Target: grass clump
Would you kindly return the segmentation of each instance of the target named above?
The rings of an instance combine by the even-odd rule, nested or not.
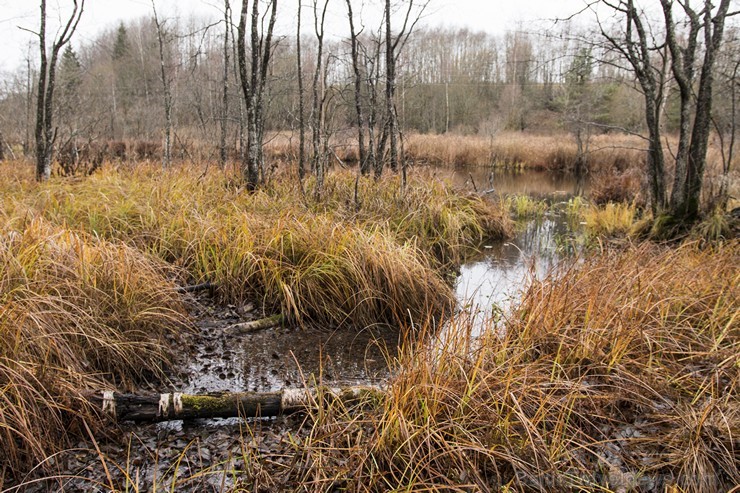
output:
[[[531,287],[521,306],[502,327],[493,327],[480,338],[473,338],[471,325],[463,319],[453,320],[432,343],[407,345],[386,395],[349,411],[336,403],[315,411],[310,436],[296,441],[294,467],[273,477],[315,492],[335,488],[357,491],[640,491],[644,490],[710,492],[730,490],[740,479],[735,438],[740,431],[738,400],[740,337],[737,324],[740,278],[734,266],[740,259],[740,245],[736,242],[709,251],[689,244],[673,250],[648,245],[595,257]]]
[[[547,213],[549,206],[546,201],[533,198],[528,195],[514,195],[506,197],[505,202],[505,206],[515,218],[520,219],[542,218]]]
[[[11,223],[26,215],[42,216],[51,222],[127,244],[180,267],[195,281],[209,280],[217,284],[220,296],[227,302],[241,302],[257,297],[267,311],[280,310],[297,322],[365,325],[424,319],[428,313],[448,311],[454,295],[444,279],[444,271],[459,264],[469,251],[486,239],[507,236],[511,224],[504,213],[478,197],[457,194],[448,185],[425,174],[412,175],[403,191],[398,176],[387,176],[379,181],[361,179],[355,195],[355,174],[350,172],[336,172],[327,177],[321,200],[315,200],[310,179],[303,190],[287,175],[276,177],[257,193],[248,193],[219,173],[204,174],[202,168],[186,166],[164,172],[151,165],[128,170],[105,170],[82,181],[56,181],[24,195],[10,194],[6,199]]]
[[[85,390],[112,386],[130,387],[133,383],[161,375],[168,360],[166,336],[174,337],[187,327],[183,308],[164,269],[132,248],[56,227],[38,218],[21,229],[5,229],[0,232],[0,397],[0,459],[10,467],[6,472],[21,473],[67,444],[68,432],[79,433],[77,418],[88,417],[93,413],[84,397]]]
[[[630,232],[638,217],[638,209],[634,204],[618,203],[607,203],[606,205],[589,207],[583,210],[583,218],[587,235],[598,237],[608,237],[623,236]]]

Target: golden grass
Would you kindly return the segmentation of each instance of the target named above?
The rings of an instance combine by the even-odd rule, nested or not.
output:
[[[619,236],[625,236],[630,233],[634,225],[638,219],[638,209],[634,204],[624,203],[611,203],[601,206],[593,206],[585,208],[582,212],[583,217],[587,234],[593,237],[598,237],[607,238]]]
[[[11,225],[27,216],[42,216],[51,222],[123,242],[180,267],[194,280],[212,280],[225,301],[240,301],[257,296],[267,311],[281,311],[297,322],[309,321],[334,324],[355,323],[360,325],[423,318],[429,313],[450,309],[453,291],[441,277],[447,267],[458,265],[467,252],[486,238],[504,237],[511,232],[507,215],[478,197],[458,195],[445,183],[421,173],[411,176],[408,187],[401,192],[399,178],[390,175],[379,182],[363,178],[358,188],[359,204],[354,200],[355,177],[350,171],[329,175],[321,201],[315,202],[310,179],[304,195],[287,174],[275,178],[264,190],[251,194],[232,184],[220,173],[204,174],[201,168],[185,166],[165,172],[146,166],[130,170],[108,170],[80,181],[58,181],[30,190],[26,184],[17,188],[23,192],[6,194],[5,207]]]
[[[321,201],[315,201],[310,179],[304,194],[287,176],[279,176],[258,193],[246,193],[227,175],[185,165],[165,172],[155,165],[108,168],[84,179],[54,179],[43,185],[34,184],[31,166],[12,163],[1,166],[6,178],[0,188],[0,261],[0,456],[18,475],[65,444],[68,420],[91,414],[82,394],[86,388],[126,387],[147,377],[159,377],[168,357],[164,336],[184,329],[186,320],[172,281],[212,280],[225,301],[259,298],[265,311],[281,311],[297,322],[363,326],[385,322],[409,325],[452,310],[453,292],[445,277],[446,270],[459,264],[471,248],[488,238],[506,236],[511,226],[505,212],[479,198],[457,194],[446,184],[425,175],[413,175],[403,191],[398,177],[387,177],[380,181],[361,180],[355,201],[355,175],[349,171],[329,175]]]
[[[478,339],[471,337],[471,326],[464,320],[453,320],[436,343],[409,345],[403,352],[385,397],[348,410],[335,403],[312,414],[313,426],[309,437],[295,444],[294,466],[285,480],[307,491],[325,491],[334,488],[356,491],[625,491],[644,489],[705,493],[730,490],[739,480],[736,438],[740,432],[738,397],[740,340],[737,299],[740,274],[732,268],[740,259],[740,244],[735,242],[713,250],[702,250],[691,244],[670,250],[648,245],[595,257],[567,270],[560,276],[532,286],[521,305],[503,327],[492,327]]]
[[[410,134],[406,146],[407,154],[414,162],[441,165],[503,166],[566,171],[575,169],[577,154],[577,149],[572,137],[565,135],[536,135],[523,133],[505,132],[490,139],[482,136],[438,135]],[[621,171],[631,167],[640,166],[644,159],[644,152],[639,150],[643,145],[642,141],[633,137],[616,135],[593,136],[588,157],[590,171],[594,171],[615,169]]]
[[[6,473],[21,473],[67,444],[68,431],[78,434],[79,419],[93,414],[82,395],[88,389],[115,386],[126,388],[145,379],[160,376],[168,360],[167,333],[174,337],[187,327],[183,308],[163,267],[151,261],[134,249],[50,225],[44,220],[34,219],[18,229],[5,227],[0,232],[0,397],[0,460],[11,468]]]

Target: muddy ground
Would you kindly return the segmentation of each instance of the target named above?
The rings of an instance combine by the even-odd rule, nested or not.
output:
[[[287,470],[294,442],[308,431],[307,416],[298,415],[259,419],[215,419],[146,424],[123,423],[113,427],[109,436],[81,442],[74,449],[48,460],[57,474],[51,479],[35,480],[30,477],[24,486],[10,491],[44,492],[49,491],[80,492],[117,490],[122,491],[222,491],[239,484],[241,471],[248,469],[258,482],[244,486],[250,491],[276,491],[291,487],[282,483],[280,471]],[[361,330],[284,326],[242,335],[229,327],[234,324],[259,319],[265,315],[253,304],[238,306],[220,306],[206,293],[187,295],[194,324],[194,331],[184,336],[177,366],[180,371],[170,375],[170,381],[140,391],[197,393],[228,391],[272,391],[288,388],[300,388],[318,381],[329,386],[380,385],[389,375],[389,359],[397,356],[399,333],[389,327],[381,326]],[[208,467],[211,472],[205,476],[197,474]]]

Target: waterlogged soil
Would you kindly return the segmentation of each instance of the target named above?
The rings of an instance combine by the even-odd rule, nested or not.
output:
[[[386,326],[377,326],[363,330],[284,326],[243,334],[234,329],[233,325],[265,317],[253,304],[242,306],[219,306],[205,294],[194,300],[195,332],[187,336],[188,355],[184,355],[184,372],[172,381],[173,391],[192,393],[231,391],[254,391],[263,392],[299,387],[318,382],[331,386],[370,385],[382,382],[388,375],[388,358],[395,358],[398,345],[398,332]]]
[[[81,441],[75,448],[49,460],[56,473],[51,480],[31,480],[16,491],[41,492],[111,491],[224,491],[236,486],[241,471],[250,470],[249,477],[257,477],[257,483],[249,485],[249,491],[274,491],[289,488],[281,481],[280,471],[287,471],[294,446],[311,428],[304,425],[305,415],[257,419],[214,419],[146,424],[123,423],[92,444],[90,440]],[[274,391],[319,383],[332,387],[380,384],[389,377],[389,361],[397,356],[399,332],[383,325],[362,330],[283,326],[242,335],[231,326],[261,318],[265,315],[252,304],[241,306],[220,306],[206,292],[195,296],[188,295],[195,329],[183,337],[177,366],[181,371],[171,374],[168,382],[141,391],[198,393],[230,391]],[[207,469],[209,474],[198,474]]]

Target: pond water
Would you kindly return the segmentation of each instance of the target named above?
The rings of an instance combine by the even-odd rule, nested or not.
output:
[[[572,232],[571,226],[563,215],[549,211],[544,217],[518,222],[515,237],[510,240],[483,245],[480,255],[462,266],[455,287],[460,309],[469,312],[477,325],[481,325],[486,319],[504,314],[520,299],[522,292],[532,279],[541,279],[551,272],[568,253],[563,242]],[[546,172],[493,170],[477,168],[460,168],[451,172],[450,178],[458,185],[495,190],[489,196],[493,200],[501,200],[508,195],[528,195],[539,200],[544,200],[551,204],[564,204],[572,197],[586,193],[588,189],[588,181],[571,175]]]
[[[363,330],[345,329],[280,327],[237,337],[228,330],[230,325],[263,316],[254,308],[216,306],[205,296],[197,302],[197,329],[186,364],[187,370],[184,379],[173,383],[173,390],[194,393],[221,391],[273,391],[300,386],[314,378],[332,386],[380,383],[388,376],[388,359],[396,356],[399,342],[398,330],[379,326]],[[568,222],[560,215],[548,212],[543,218],[519,223],[514,239],[482,245],[479,254],[461,266],[455,287],[459,310],[469,312],[478,327],[487,319],[506,313],[532,278],[540,279],[552,270],[565,255],[561,240],[569,234]],[[529,171],[494,171],[484,168],[436,168],[434,173],[453,182],[459,187],[478,188],[494,186],[495,192],[485,195],[490,200],[498,201],[511,194],[525,194],[554,203],[565,203],[569,198],[583,190],[587,184],[568,175]]]
[[[527,195],[540,199],[562,200],[577,195],[586,195],[589,190],[589,181],[587,176],[577,177],[573,174],[545,171],[528,170],[496,169],[481,167],[457,167],[453,169],[440,167],[434,167],[434,174],[449,179],[457,186],[481,192],[494,190],[493,196],[522,195]]]

